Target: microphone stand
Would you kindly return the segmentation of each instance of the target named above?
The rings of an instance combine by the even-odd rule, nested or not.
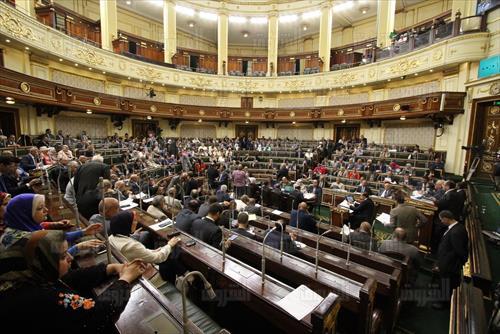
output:
[[[276,227],[274,227],[268,231],[264,237],[262,243],[262,250],[261,269],[261,284],[262,288],[264,287],[265,283],[265,242],[270,233],[276,229]]]
[[[317,278],[318,274],[319,256],[319,249],[320,239],[324,236],[333,231],[330,229],[328,230],[327,230],[317,237],[316,250],[315,257],[315,278]],[[319,229],[318,230],[319,232]]]
[[[49,169],[45,169],[45,174],[47,178],[48,191],[48,195],[50,199],[52,195],[51,181],[49,177],[48,170]]]
[[[222,224],[220,227],[220,228],[222,235],[221,245],[222,249],[222,270],[224,270],[225,264],[226,252],[225,241],[224,232],[224,228]]]
[[[284,227],[282,223],[278,221],[275,222],[280,225],[281,229],[280,244],[280,263],[282,263],[283,255],[283,247],[284,239],[283,241],[284,233]]]
[[[370,236],[369,251],[369,255],[373,254],[372,253],[373,234],[374,227],[376,219],[372,222],[372,225],[370,231]]]
[[[57,182],[58,192],[59,202],[60,204],[59,208],[60,210],[64,208],[63,202],[62,199],[62,193],[60,182],[61,173],[62,169],[62,164],[61,166],[60,161],[58,161],[58,166],[59,168]]]
[[[349,230],[349,238],[348,249],[346,261],[346,266],[350,265],[349,264],[351,248],[351,239],[350,235],[351,227],[350,221],[348,224]]]
[[[75,196],[75,202],[73,205],[73,207],[75,211],[75,216],[76,226],[79,230],[80,226],[80,220],[78,208],[76,200],[76,194],[73,181],[72,182],[71,170],[69,167],[68,170],[69,182],[73,190],[73,192]]]
[[[108,233],[105,221],[106,221],[105,215],[106,209],[104,194],[103,177],[99,177],[99,183],[101,194],[101,200],[103,201],[102,210],[101,214],[104,219],[104,225],[103,227],[105,240],[106,252],[107,256],[108,264],[112,263],[111,260],[111,253]]]

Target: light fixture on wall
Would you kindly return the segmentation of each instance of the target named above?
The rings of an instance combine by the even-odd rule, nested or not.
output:
[[[132,2],[129,0],[127,0],[126,3],[127,5],[131,5]]]
[[[196,25],[195,24],[193,21],[189,21],[191,22],[188,22],[188,26],[191,28],[192,28]]]
[[[308,26],[304,24],[302,27],[303,32],[304,31],[307,31],[308,30]]]
[[[344,124],[345,122],[346,124],[346,119],[344,119],[340,122]]]
[[[86,112],[88,114],[92,114],[93,113],[91,109],[87,109]]]
[[[401,116],[400,119],[401,120],[403,121],[407,119],[406,118],[405,116]]]
[[[366,14],[368,10],[368,8],[367,7],[364,7],[360,8],[360,10],[362,14]]]
[[[201,118],[197,121],[200,123],[203,121]]]
[[[249,124],[249,123],[248,119],[246,122],[245,120],[245,124]]]
[[[153,117],[148,115],[146,118],[147,120],[151,120],[152,118]]]
[[[297,123],[294,121],[291,123],[294,125]]]
[[[5,100],[7,101],[4,101],[8,104],[15,104],[15,102],[14,98],[10,97],[6,97]]]
[[[247,38],[249,36],[249,32],[245,31],[242,32],[244,38]]]

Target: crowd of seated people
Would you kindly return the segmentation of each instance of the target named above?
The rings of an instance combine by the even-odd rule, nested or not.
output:
[[[394,198],[398,204],[391,213],[391,226],[395,227],[394,245],[380,244],[381,249],[389,252],[400,242],[412,247],[418,227],[428,222],[412,207],[405,204],[406,195],[400,191],[397,185],[416,190],[434,201],[440,212],[445,212],[443,219],[450,224],[435,222],[436,245],[432,248],[438,250],[449,225],[453,224],[448,211],[458,221],[463,219],[464,191],[460,192],[452,181],[439,180],[433,172],[444,167],[440,156],[431,151],[423,152],[416,146],[396,149],[367,143],[367,138],[311,141],[236,138],[232,139],[161,138],[151,134],[144,138],[112,136],[99,141],[92,141],[83,131],[77,138],[69,140],[59,130],[57,138],[47,131],[40,147],[32,146],[25,155],[19,158],[5,150],[0,158],[0,191],[5,193],[4,201],[17,202],[26,194],[41,193],[41,177],[33,177],[29,174],[44,168],[59,168],[67,177],[59,188],[70,205],[76,204],[79,211],[92,224],[91,235],[104,226],[114,243],[130,261],[139,259],[141,265],[135,265],[136,273],[146,263],[160,264],[161,277],[174,282],[186,272],[177,261],[175,242],[157,248],[146,231],[136,231],[134,217],[120,211],[120,202],[143,194],[152,199],[147,212],[159,220],[173,215],[176,227],[217,248],[231,246],[221,227],[232,228],[240,235],[253,238],[254,234],[248,224],[248,217],[253,214],[262,215],[261,196],[265,186],[294,197],[290,222],[291,226],[317,233],[317,218],[313,212],[320,206],[323,189],[349,189],[361,194],[357,203],[351,203],[350,227],[356,232],[351,235],[353,245],[375,251],[379,245],[373,239],[371,224],[374,214],[374,204],[371,197],[375,192],[382,198]],[[286,252],[295,253],[298,249],[295,243],[296,235],[286,233],[286,224],[282,220],[265,241],[274,248],[281,237],[281,228],[285,233]],[[416,175],[414,165],[397,164],[395,152],[406,152],[409,159],[417,159],[420,154],[431,161],[422,177]],[[102,154],[111,149],[117,150],[122,158],[122,162],[107,165]],[[71,231],[77,235],[65,233],[68,244],[75,246],[86,231]],[[157,179],[147,176],[143,171],[161,167],[164,176]],[[272,171],[267,180],[262,182],[252,174],[261,169]],[[268,158],[267,152],[294,152],[288,157]],[[44,229],[43,220],[38,219],[31,225],[40,227],[25,233]],[[80,248],[99,246],[96,239],[91,243],[83,244]],[[4,235],[10,235],[11,223],[6,222]],[[102,180],[104,200],[100,198],[100,176]],[[400,252],[414,254],[414,249],[408,247]],[[66,229],[64,222],[50,228]],[[205,176],[207,188],[197,179]],[[113,229],[118,224],[126,229]]]

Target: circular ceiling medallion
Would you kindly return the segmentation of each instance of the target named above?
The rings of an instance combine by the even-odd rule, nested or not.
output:
[[[98,106],[101,105],[101,99],[98,97],[94,97],[93,101],[94,105]]]
[[[151,105],[150,107],[150,111],[152,112],[156,112],[157,111],[157,107],[155,105]]]
[[[393,107],[393,111],[397,112],[401,110],[401,108],[400,104],[394,104]]]
[[[31,88],[29,84],[30,83],[25,82],[21,82],[19,87],[21,91],[25,93],[29,93]]]

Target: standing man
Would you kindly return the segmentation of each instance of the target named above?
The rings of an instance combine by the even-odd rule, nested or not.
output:
[[[448,284],[449,294],[447,297],[447,304],[449,304],[453,289],[459,286],[461,281],[461,273],[463,265],[467,262],[468,256],[468,244],[469,240],[465,227],[456,220],[452,212],[446,210],[439,212],[439,218],[441,221],[447,228],[439,245],[437,257],[437,265],[441,279],[441,284]],[[432,305],[435,308],[443,308],[447,306],[442,303],[436,303]]]
[[[92,159],[92,161],[79,167],[75,175],[74,184],[76,199],[78,205],[78,209],[83,216],[88,219],[94,214],[99,212],[98,207],[101,197],[99,187],[99,178],[110,179],[110,167],[103,163],[103,157],[100,155],[95,155]]]
[[[417,240],[417,235],[418,227],[422,226],[423,224],[427,223],[427,219],[424,214],[420,212],[417,208],[405,203],[405,199],[404,195],[402,191],[397,191],[394,197],[398,204],[395,208],[390,211],[390,220],[391,226],[398,228],[403,228],[406,232],[406,241],[411,244]]]

